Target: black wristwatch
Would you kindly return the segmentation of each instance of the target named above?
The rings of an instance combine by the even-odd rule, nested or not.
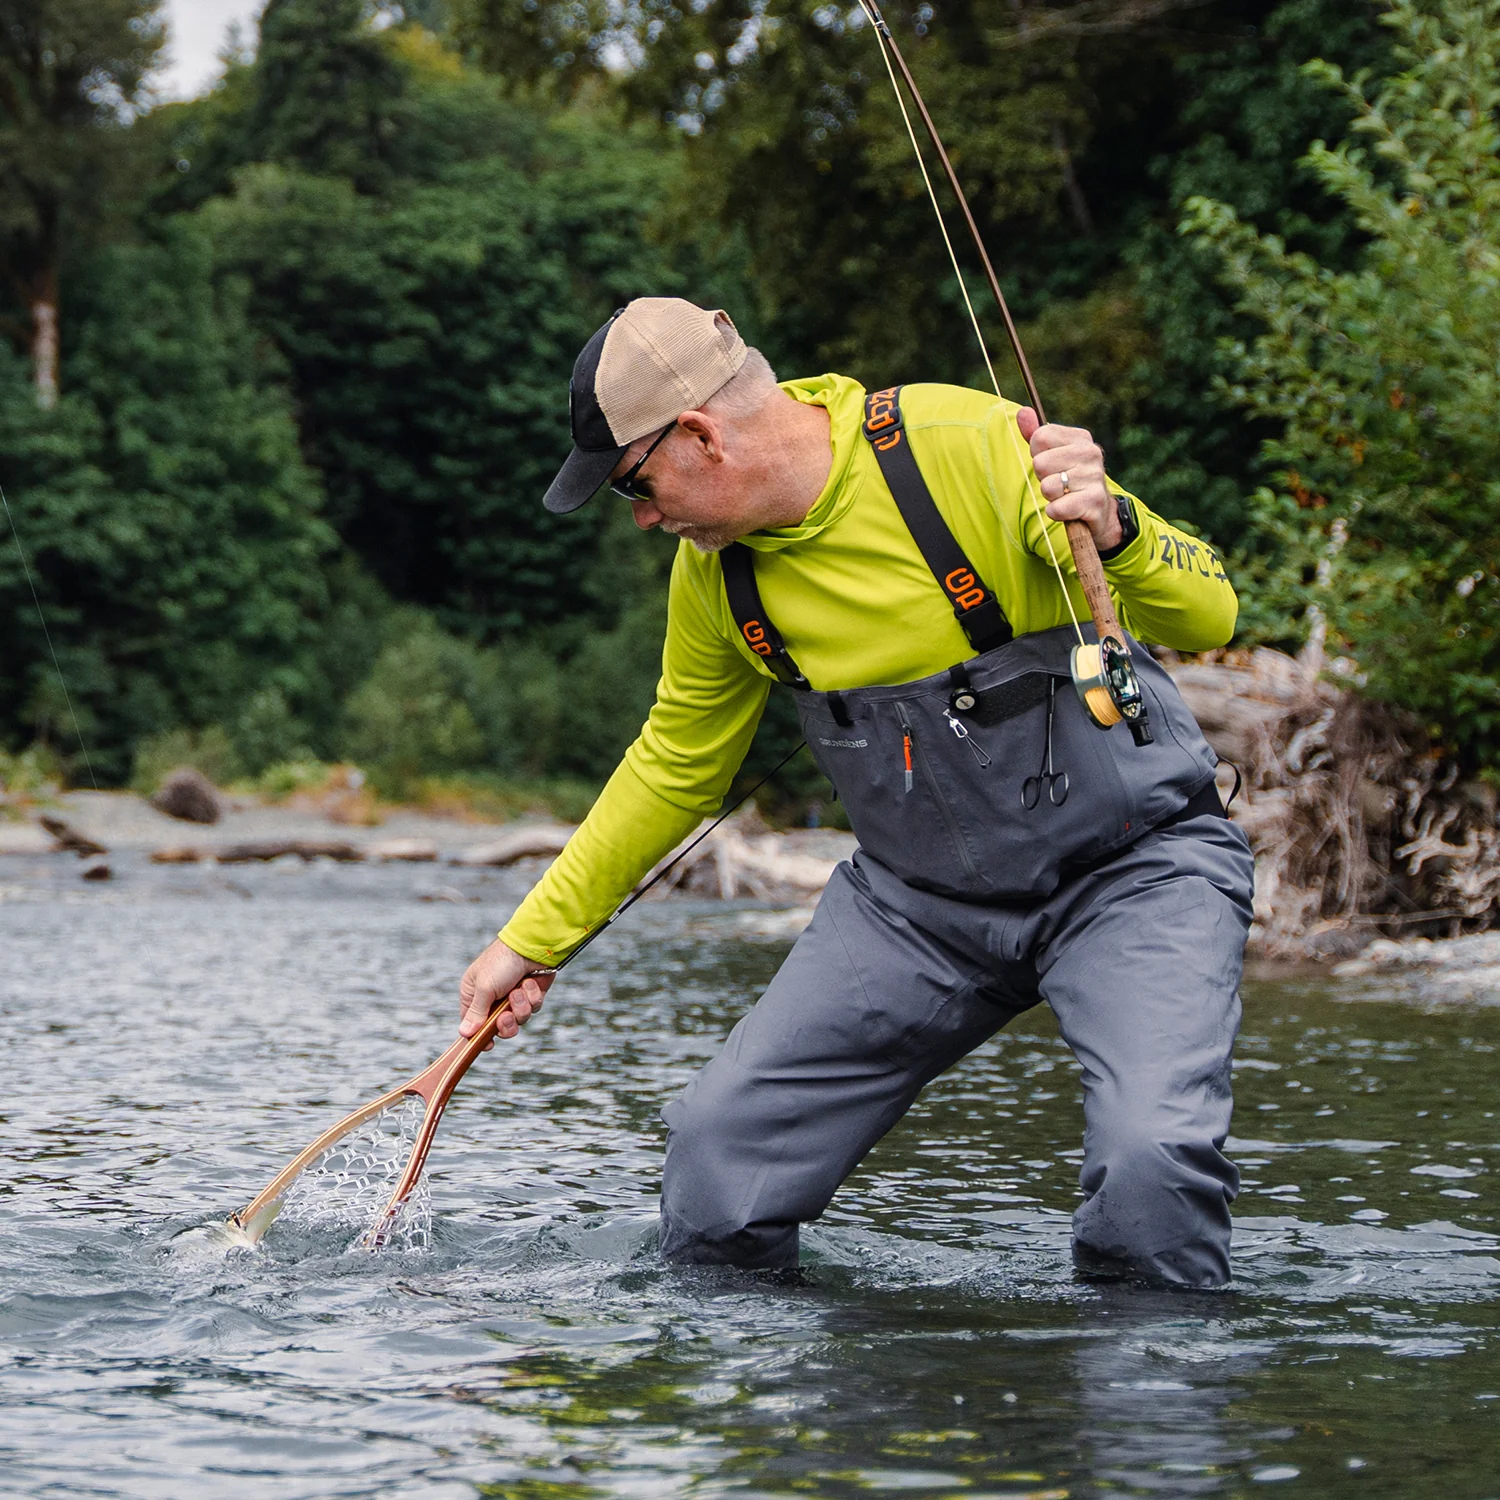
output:
[[[1121,540],[1113,546],[1099,551],[1100,561],[1109,561],[1119,556],[1139,536],[1139,527],[1130,498],[1125,493],[1113,492],[1121,531]]]

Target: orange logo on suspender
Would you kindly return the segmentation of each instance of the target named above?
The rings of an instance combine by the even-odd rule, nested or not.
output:
[[[952,570],[943,580],[944,588],[959,608],[968,611],[983,602],[985,595],[973,573],[963,568]]]
[[[742,634],[753,651],[764,657],[768,657],[773,654],[773,649],[767,640],[765,629],[758,620],[747,621],[742,628]]]
[[[901,443],[903,434],[899,425],[899,410],[896,403],[896,387],[869,394],[867,401],[865,431],[873,446],[880,451],[888,451]]]

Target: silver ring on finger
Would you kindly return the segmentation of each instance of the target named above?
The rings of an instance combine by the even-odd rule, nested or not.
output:
[[[1068,472],[1064,470],[1059,473],[1062,484],[1062,492],[1064,496],[1072,491]]]

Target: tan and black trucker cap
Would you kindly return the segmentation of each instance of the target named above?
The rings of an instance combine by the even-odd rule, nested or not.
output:
[[[637,439],[667,427],[683,413],[701,406],[742,368],[748,350],[725,312],[706,310],[681,298],[634,299],[593,335],[576,360],[570,384],[570,420],[574,448],[544,496],[544,504],[551,513],[569,513],[585,504],[606,480],[627,447]]]

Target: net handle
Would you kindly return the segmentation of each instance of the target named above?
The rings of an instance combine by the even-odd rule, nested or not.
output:
[[[296,1177],[341,1137],[405,1097],[420,1095],[428,1107],[406,1166],[380,1218],[359,1243],[372,1250],[384,1244],[401,1207],[418,1180],[446,1103],[474,1061],[493,1042],[500,1019],[511,1008],[508,996],[491,1011],[482,1026],[470,1038],[459,1038],[438,1058],[402,1086],[363,1105],[330,1127],[294,1158],[245,1209],[230,1216],[229,1222],[255,1244],[264,1234],[278,1214],[284,1194]],[[559,972],[651,889],[773,777],[805,746],[801,740],[743,795],[639,887],[553,968],[535,971],[525,977],[549,977]]]
[[[360,1241],[362,1247],[373,1250],[383,1247],[407,1197],[416,1185],[446,1103],[467,1070],[493,1038],[499,1018],[511,1005],[508,996],[490,1014],[483,1026],[469,1039],[462,1038],[399,1093],[421,1093],[428,1106],[409,1160],[381,1216]],[[623,903],[553,967],[530,972],[526,978],[554,977],[667,875],[797,755],[806,743],[799,740],[782,759],[675,855],[635,889]]]
[[[405,1201],[417,1184],[443,1112],[455,1089],[475,1060],[492,1042],[501,1019],[512,1007],[508,997],[491,1011],[481,1028],[470,1037],[457,1039],[443,1054],[418,1075],[400,1092],[420,1095],[427,1105],[419,1131],[406,1165],[380,1217],[360,1241],[362,1247],[375,1250],[383,1245]]]

